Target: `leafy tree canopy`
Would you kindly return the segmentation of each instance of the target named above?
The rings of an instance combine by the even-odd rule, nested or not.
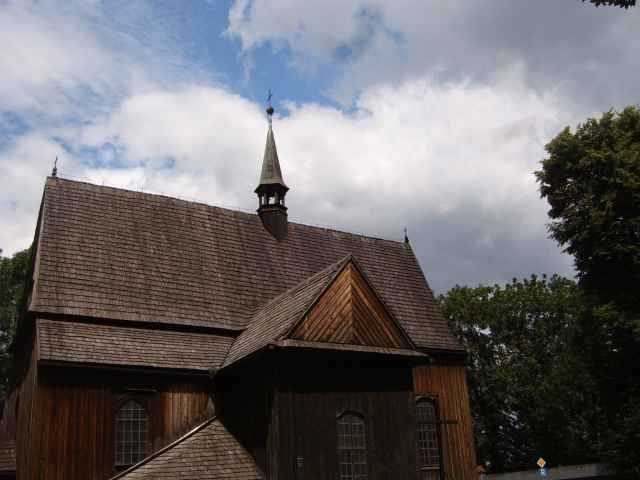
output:
[[[542,161],[542,168],[537,174],[542,196],[550,203],[550,233],[574,258],[580,289],[584,292],[585,306],[589,312],[582,323],[584,354],[594,375],[601,402],[602,416],[606,421],[597,438],[602,445],[603,459],[607,459],[632,478],[640,478],[640,451],[637,446],[640,435],[640,386],[638,382],[640,375],[640,274],[640,108],[629,107],[620,112],[609,111],[597,119],[589,119],[573,132],[567,127],[546,146],[549,156]]]
[[[628,8],[636,5],[636,0],[588,0],[597,7],[602,6],[614,6],[623,8],[627,9]],[[584,2],[587,0],[581,0]]]
[[[552,220],[549,226],[551,234],[574,258],[582,287],[603,301],[615,301],[619,308],[640,311],[640,298],[637,288],[640,283],[640,109],[631,106],[620,113],[609,111],[599,119],[591,119],[579,126],[574,133],[567,127],[545,147],[549,155],[542,163],[542,169],[536,173],[542,197],[547,199],[551,207],[549,214]]]
[[[440,298],[444,313],[454,331],[469,353],[469,383],[479,460],[487,462],[492,472],[532,468],[540,455],[552,465],[581,463],[595,460],[598,402],[594,380],[583,355],[581,341],[581,321],[584,311],[581,294],[575,282],[558,276],[537,278],[533,277],[502,286],[456,287]]]
[[[16,319],[22,297],[23,288],[30,261],[30,248],[17,253],[11,258],[1,256],[2,250],[0,250],[0,398],[5,398],[9,382],[8,377],[11,364],[11,356],[8,349],[12,341],[16,326]]]

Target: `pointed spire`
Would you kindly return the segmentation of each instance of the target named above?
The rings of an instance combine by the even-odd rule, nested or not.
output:
[[[408,230],[406,226],[404,229],[404,241],[407,245],[409,243]]]
[[[57,168],[58,158],[56,155],[55,159],[54,164],[51,175],[53,177],[57,177]]]
[[[288,190],[288,188],[283,179],[273,132],[271,124],[269,125],[263,160],[259,185],[279,185]]]
[[[267,113],[269,121],[268,131],[263,160],[259,185],[256,191],[257,193],[260,186],[273,185],[279,185],[288,190],[288,188],[284,182],[279,161],[275,140],[272,127],[272,117],[274,110],[271,104],[271,99],[272,95],[269,90]]]
[[[267,137],[259,184],[255,189],[259,204],[258,213],[266,230],[279,241],[285,239],[287,235],[287,208],[285,204],[285,196],[289,189],[284,182],[281,170],[276,146],[272,126],[272,117],[274,110],[271,104],[272,93],[269,92],[266,111],[269,121]]]

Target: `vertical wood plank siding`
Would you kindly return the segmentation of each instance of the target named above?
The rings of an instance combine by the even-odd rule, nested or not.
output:
[[[18,467],[21,480],[36,480],[106,479],[114,474],[114,423],[115,409],[124,393],[106,385],[78,385],[40,384],[37,389],[31,431],[18,436],[23,438],[19,451],[20,462]],[[157,448],[188,427],[206,410],[209,396],[204,386],[183,384],[171,384],[154,393],[149,394],[146,403],[150,416],[150,448]]]
[[[465,367],[461,365],[431,365],[416,367],[413,373],[415,394],[437,398],[440,420],[457,422],[452,424],[443,424],[440,429],[444,463],[445,479],[450,480],[477,480],[475,472],[476,463],[474,443]]]
[[[406,347],[406,341],[398,328],[364,278],[353,264],[348,264],[293,333],[292,338],[310,341],[365,345],[398,348]]]
[[[279,432],[277,440],[270,445],[269,456],[276,459],[277,469],[269,472],[268,480],[334,480],[338,479],[339,465],[337,446],[337,418],[346,411],[354,411],[362,415],[366,423],[368,478],[372,480],[416,480],[415,416],[410,367],[401,364],[395,365],[373,360],[363,361],[356,357],[343,356],[343,361],[327,361],[323,354],[315,355],[285,355],[279,367],[280,376],[272,414],[272,423]]]
[[[32,436],[32,431],[34,420],[34,411],[37,398],[37,365],[35,353],[37,346],[32,349],[26,350],[27,354],[23,352],[18,354],[20,365],[24,370],[24,375],[20,384],[16,390],[16,409],[17,417],[15,421],[16,427],[16,465],[17,471],[30,471],[33,462],[33,458],[30,441]],[[35,336],[31,336],[30,343],[35,343]]]

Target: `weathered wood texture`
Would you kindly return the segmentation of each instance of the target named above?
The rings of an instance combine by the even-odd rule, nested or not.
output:
[[[280,379],[272,410],[271,424],[274,430],[269,438],[268,454],[271,470],[267,472],[269,480],[334,480],[338,478],[339,464],[337,445],[337,419],[345,411],[358,412],[365,420],[369,479],[379,480],[416,479],[415,415],[410,368],[402,364],[392,365],[379,363],[373,360],[352,362],[343,358],[338,361],[315,361],[311,358],[296,355],[283,357],[283,363],[279,366]]]
[[[288,239],[276,241],[264,228],[258,216],[155,195],[134,192],[49,177],[46,183],[38,251],[39,265],[35,271],[38,285],[30,305],[30,311],[142,322],[193,325],[237,330],[246,327],[256,310],[282,293],[350,254],[355,257],[376,289],[415,342],[421,347],[460,350],[460,345],[451,334],[411,249],[406,243],[382,240],[290,222]]]
[[[8,396],[4,404],[2,416],[2,420],[0,423],[0,444],[11,440],[15,440],[17,406],[18,390],[14,389]]]
[[[35,480],[106,479],[114,474],[114,422],[116,410],[119,403],[132,396],[147,408],[150,421],[149,427],[150,435],[148,449],[153,450],[163,445],[175,435],[190,425],[206,411],[209,396],[205,387],[200,385],[174,384],[159,386],[157,391],[127,391],[123,386],[116,388],[106,383],[95,382],[91,384],[76,385],[62,384],[41,384],[37,387],[32,418],[32,426],[28,442],[19,454],[23,461],[19,470],[21,479]]]
[[[270,414],[273,395],[273,383],[270,366],[263,363],[246,368],[238,368],[230,375],[216,377],[216,406],[222,422],[226,428],[249,453],[262,471],[268,471],[266,452],[267,438],[270,432]]]
[[[292,333],[291,338],[312,341],[400,348],[407,347],[408,342],[365,279],[354,265],[348,264]]]
[[[465,366],[459,365],[431,365],[416,367],[413,372],[414,382],[414,389],[417,396],[422,395],[436,398],[441,421],[446,422],[441,425],[441,437],[445,478],[451,480],[477,480],[477,475],[475,471],[476,464],[472,422],[466,378]]]
[[[18,368],[22,373],[22,379],[19,385],[16,389],[15,423],[16,427],[16,462],[17,472],[29,471],[31,467],[33,457],[30,443],[34,420],[34,414],[36,406],[38,373],[35,352],[36,348],[30,348],[35,341],[35,334],[26,342],[28,347],[17,355],[17,360]],[[18,474],[19,478],[25,478],[22,474]]]

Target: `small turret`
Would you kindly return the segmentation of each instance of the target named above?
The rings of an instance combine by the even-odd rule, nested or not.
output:
[[[274,110],[270,102],[271,94],[269,94],[268,106],[266,110],[269,122],[267,137],[259,184],[255,190],[259,201],[258,213],[265,228],[273,237],[280,241],[286,238],[288,231],[287,208],[285,204],[285,196],[289,189],[284,182],[279,162],[272,126],[272,117]]]

